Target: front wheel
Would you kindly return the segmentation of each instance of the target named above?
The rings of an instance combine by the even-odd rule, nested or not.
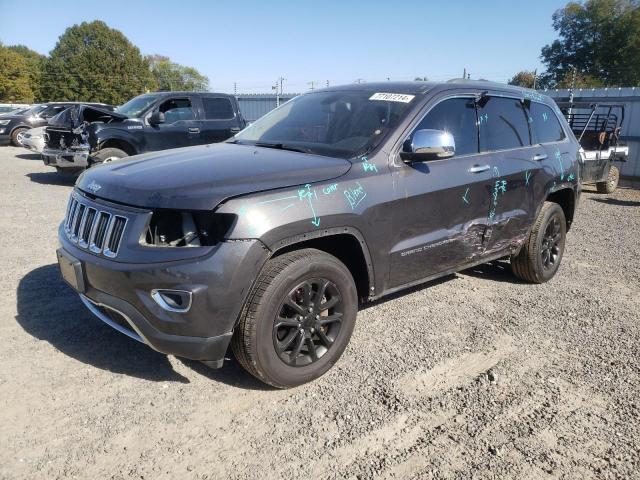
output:
[[[17,147],[23,146],[22,143],[24,135],[27,132],[28,128],[24,128],[20,127],[22,128],[16,128],[11,134],[11,140],[14,146],[19,146]]]
[[[94,155],[92,157],[92,164],[99,164],[106,163],[123,158],[127,157],[129,155],[124,151],[117,148],[105,148],[100,150]]]
[[[313,380],[321,376],[337,362],[349,342],[355,323],[358,306],[357,292],[352,275],[343,263],[331,255],[315,249],[305,249],[284,254],[268,261],[251,292],[233,337],[232,346],[235,357],[246,370],[260,380],[278,388],[293,387]]]
[[[543,283],[551,279],[558,270],[564,251],[566,236],[566,221],[564,212],[558,203],[545,202],[524,245],[518,255],[511,257],[511,267],[514,274],[520,279],[534,283]]]
[[[611,165],[607,178],[602,182],[597,182],[596,185],[597,191],[600,193],[604,193],[608,194],[613,193],[616,189],[618,185],[620,173],[618,167]]]

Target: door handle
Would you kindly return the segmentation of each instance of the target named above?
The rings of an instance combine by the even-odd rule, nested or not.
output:
[[[234,133],[239,133],[241,129],[236,127],[237,128],[232,128],[231,127],[230,132],[236,134]]]
[[[470,173],[480,173],[486,171],[490,169],[490,166],[488,165],[475,165],[471,167],[470,167],[468,171]]]
[[[189,128],[188,131],[190,133],[196,134],[200,133],[200,129],[198,128]]]
[[[540,154],[535,154],[532,158],[533,161],[540,161],[544,160],[548,158],[548,155],[545,153],[538,153]]]

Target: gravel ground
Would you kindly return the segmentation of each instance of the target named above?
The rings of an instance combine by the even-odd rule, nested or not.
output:
[[[254,380],[233,361],[217,372],[194,362],[163,356],[110,329],[91,316],[59,276],[55,258],[56,230],[72,187],[25,150],[0,147],[1,265],[0,284],[8,297],[0,304],[0,478],[147,478],[215,479],[232,478],[469,478],[640,478],[640,190],[622,189],[606,197],[586,187],[559,272],[549,284],[534,286],[516,281],[502,261],[484,265],[393,297],[361,310],[351,344],[338,364],[317,382],[288,391],[271,390]]]

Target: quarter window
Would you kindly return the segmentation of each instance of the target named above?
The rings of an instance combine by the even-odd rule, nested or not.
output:
[[[227,98],[217,98],[205,97],[202,99],[204,108],[205,119],[210,120],[219,120],[230,119],[234,117],[234,113],[231,101]]]
[[[474,101],[467,98],[453,98],[441,102],[432,109],[429,112],[417,126],[414,131],[424,129],[432,129],[446,131],[454,137],[456,156],[461,155],[476,153],[478,152],[478,134]]]
[[[484,107],[478,109],[478,122],[480,130],[480,151],[492,151],[516,148],[530,145],[530,138],[526,115],[521,101],[517,99],[497,97],[490,97]]]
[[[534,143],[540,143],[557,142],[563,140],[565,136],[564,132],[559,122],[557,117],[551,108],[546,105],[536,102],[532,102],[529,109],[529,122],[532,126],[533,139]]]

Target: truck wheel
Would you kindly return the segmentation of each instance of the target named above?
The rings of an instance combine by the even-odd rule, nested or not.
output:
[[[609,194],[614,192],[618,186],[619,178],[620,173],[617,167],[612,165],[610,168],[609,173],[606,180],[602,182],[597,182],[596,185],[597,191],[600,193],[605,193]]]
[[[534,283],[543,283],[551,279],[558,270],[564,251],[566,236],[566,220],[563,210],[557,203],[545,202],[524,245],[518,255],[511,257],[511,267],[514,274],[520,279]]]
[[[277,388],[293,387],[313,380],[321,376],[336,363],[344,351],[353,331],[358,308],[358,297],[353,277],[345,265],[336,258],[324,252],[314,249],[304,249],[275,257],[267,262],[248,298],[232,340],[232,349],[237,360],[247,371],[260,380]]]
[[[107,163],[111,161],[123,158],[129,156],[126,152],[120,149],[116,148],[105,148],[100,150],[94,155],[92,157],[92,164],[96,164]]]
[[[16,146],[22,146],[22,140],[24,133],[29,129],[22,127],[18,128],[16,128],[11,134],[11,140],[13,145]]]

